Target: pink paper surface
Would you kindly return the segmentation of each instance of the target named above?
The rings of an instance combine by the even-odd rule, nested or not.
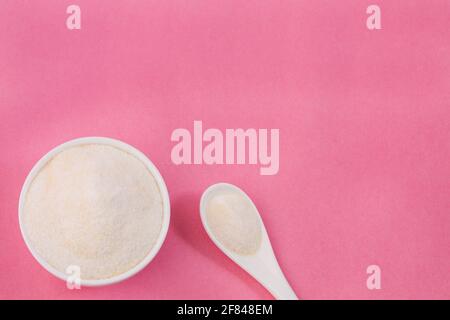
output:
[[[200,195],[209,184],[224,181],[239,185],[253,198],[262,215],[281,266],[295,291],[304,299],[417,299],[450,298],[450,2],[446,0],[423,1],[375,1],[382,9],[382,30],[369,31],[366,27],[368,1],[340,1],[216,0],[122,1],[76,0],[82,11],[82,30],[68,30],[65,25],[68,0],[29,1],[1,0],[0,13],[0,298],[63,299],[272,299],[268,292],[212,245],[201,225],[198,209]],[[25,178],[36,161],[57,144],[82,136],[105,136],[123,140],[144,152],[158,166],[171,194],[172,220],[165,244],[150,265],[132,279],[109,287],[68,290],[63,282],[50,275],[34,260],[23,242],[18,225],[18,197]],[[170,159],[172,131],[177,128],[192,128],[194,120],[202,120],[204,128],[280,128],[280,172],[273,176],[260,176],[258,166],[247,165],[211,166],[205,165],[175,166]],[[382,289],[368,291],[366,268],[372,264],[381,266]]]

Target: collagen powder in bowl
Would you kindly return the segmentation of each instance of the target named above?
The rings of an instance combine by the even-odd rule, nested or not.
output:
[[[19,218],[22,234],[27,245],[33,255],[49,272],[62,279],[67,279],[71,270],[78,270],[82,285],[102,285],[114,283],[130,277],[146,266],[158,252],[165,238],[168,228],[170,216],[169,196],[164,181],[155,166],[138,150],[120,141],[104,138],[81,138],[66,143],[54,149],[38,162],[28,176],[22,190],[19,206]]]

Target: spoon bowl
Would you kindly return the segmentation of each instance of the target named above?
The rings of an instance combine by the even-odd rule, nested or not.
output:
[[[208,235],[216,246],[230,258],[265,287],[276,299],[283,300],[299,300],[286,279],[278,263],[271,245],[269,237],[261,217],[256,207],[248,195],[239,188],[231,184],[225,183],[219,183],[213,185],[206,189],[201,198],[200,203],[200,212],[202,223]],[[253,249],[246,252],[238,250],[224,241],[223,237],[214,231],[214,226],[208,218],[208,205],[216,198],[225,195],[232,195],[239,198],[246,203],[246,208],[252,211],[252,217],[245,222],[253,221],[252,231],[259,228],[257,235],[258,245]],[[231,210],[238,211],[244,207],[235,205]],[[244,212],[233,212],[233,214],[242,216]],[[239,227],[230,225],[228,229]],[[226,220],[221,220],[221,223],[226,223]]]

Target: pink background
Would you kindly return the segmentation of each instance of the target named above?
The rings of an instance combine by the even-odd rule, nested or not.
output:
[[[365,8],[374,1],[184,0],[152,1],[46,0],[26,1],[0,0],[0,298],[46,298],[67,299],[90,298],[186,299],[205,298],[270,299],[271,295],[214,247],[201,226],[198,210],[199,196],[208,185],[221,181],[235,183],[249,193],[261,211],[283,270],[298,294],[306,299],[450,298],[450,4],[449,0],[417,1],[375,1],[382,9],[382,31],[367,31]],[[151,264],[135,277],[115,286],[70,291],[37,263],[25,247],[20,234],[17,215],[18,198],[23,181],[34,163],[54,146],[77,137],[97,135],[121,139],[139,148],[155,162],[165,179],[171,196],[172,220],[166,243]],[[174,166],[170,160],[171,132],[177,128],[192,128],[193,120],[202,120],[205,128],[280,128],[280,173],[275,176],[259,176],[259,166]],[[65,25],[66,7],[74,2],[82,8],[82,31],[68,31]],[[377,263],[382,269],[382,290],[371,291],[366,288],[366,267]]]

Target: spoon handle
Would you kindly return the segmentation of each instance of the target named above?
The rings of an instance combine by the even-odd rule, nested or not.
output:
[[[265,258],[260,258],[255,261],[248,262],[247,264],[239,264],[258,281],[273,295],[275,299],[280,300],[298,300],[297,296],[289,284],[275,258],[272,252],[269,255],[273,257],[271,259]]]
[[[277,300],[298,300],[297,296],[289,284],[284,276],[282,276],[277,279],[272,280],[274,281],[269,280],[266,286],[266,287]]]

